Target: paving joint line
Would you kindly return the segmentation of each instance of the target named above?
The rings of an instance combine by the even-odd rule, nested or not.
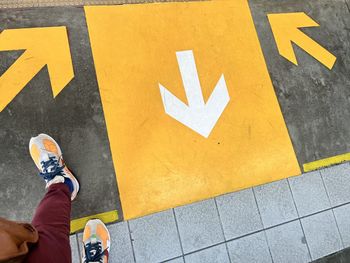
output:
[[[182,256],[178,256],[173,258],[168,259],[164,261],[160,261],[159,263],[166,263],[173,260],[181,258],[184,260],[185,263],[185,260],[183,254]]]
[[[261,222],[263,229],[259,231],[264,231],[265,240],[269,251],[270,256],[272,263],[274,262],[274,260],[272,256],[272,253],[270,248],[270,244],[269,244],[266,231],[263,230],[265,229],[261,214],[259,206],[257,200],[256,195],[254,189],[254,187],[252,187],[252,190],[254,198],[257,208],[259,216],[261,220]]]
[[[77,233],[73,234],[75,235],[76,241],[78,252],[78,258],[80,263],[82,263],[82,260],[81,256],[82,254],[80,250],[80,247],[78,235]]]
[[[217,212],[220,223],[221,230],[224,238],[226,250],[229,260],[230,263],[232,263],[229,252],[226,240],[226,237],[224,232],[223,223],[221,219],[220,213],[218,207],[216,198],[213,198],[214,200],[215,205]]]
[[[184,254],[184,252],[181,238],[178,226],[177,218],[176,217],[175,210],[173,207],[172,210],[175,222],[177,232],[179,240],[181,250],[182,254],[183,256]]]
[[[309,255],[309,256],[312,261],[311,251],[308,243],[307,240],[304,229],[302,223],[300,219],[300,214],[298,210],[298,208],[295,201],[293,192],[291,188],[289,178],[287,178],[287,181],[289,189],[291,193],[294,205],[298,216],[299,222],[303,235],[305,239],[305,241]],[[319,174],[321,176],[320,172],[318,171],[317,171]]]
[[[131,243],[132,251],[134,262],[136,262],[136,257],[134,248],[133,241],[131,234],[130,225],[129,226],[129,221],[126,221],[128,229],[130,241]]]
[[[310,259],[311,260],[313,260],[311,255],[311,251],[307,240],[303,226],[300,218],[298,218],[299,223],[304,237],[305,239],[305,244],[306,244]]]
[[[345,248],[345,244],[344,243],[343,238],[340,231],[337,220],[334,213],[334,208],[336,207],[332,207],[331,201],[329,195],[328,191],[325,184],[323,176],[321,172],[319,172],[321,177],[322,182],[326,192],[327,197],[329,201],[332,211],[333,217],[335,221],[336,226],[341,240],[343,248]],[[343,204],[339,206],[345,205],[346,204]]]
[[[344,250],[345,246],[341,233],[340,232],[340,231],[337,220],[334,213],[334,211],[332,208],[332,214],[335,221],[335,222],[339,236]]]
[[[179,226],[177,222],[175,211],[175,209],[174,208],[170,209],[172,210],[175,222],[176,229],[177,235],[179,239],[179,240],[182,256],[185,263],[184,250],[182,244],[182,242],[180,234]],[[180,257],[175,257],[178,258]],[[172,260],[171,258],[170,260]]]

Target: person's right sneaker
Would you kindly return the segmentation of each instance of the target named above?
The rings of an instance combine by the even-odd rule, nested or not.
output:
[[[67,167],[64,162],[61,149],[57,143],[53,138],[48,135],[44,134],[39,134],[39,135],[30,139],[29,148],[31,156],[36,165],[40,172],[40,176],[46,181],[46,189],[53,184],[62,183],[67,185],[71,193],[71,200],[73,201],[77,195],[79,191],[80,186],[78,181],[72,173]]]
[[[85,227],[83,235],[83,245],[84,245],[82,253],[82,262],[85,263],[107,263],[108,261],[110,246],[110,235],[108,230],[104,223],[98,219],[94,219],[88,221]]]

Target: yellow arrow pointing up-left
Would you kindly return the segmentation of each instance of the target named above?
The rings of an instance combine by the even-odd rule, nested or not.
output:
[[[309,27],[318,27],[319,25],[312,19],[303,12],[299,12],[295,13],[288,13],[272,14],[268,14],[268,20],[269,20],[280,55],[284,57],[296,65],[298,65],[298,63],[293,49],[292,42],[297,45],[323,64],[329,69],[333,69],[332,68],[336,60],[335,56],[323,47],[300,30],[300,28]]]
[[[12,29],[4,30],[0,35],[0,51],[25,50],[25,51],[0,78],[0,112],[5,108],[36,74],[47,64],[54,98],[56,97],[73,78],[74,74],[69,44],[66,27],[61,27],[26,28],[20,29]]]

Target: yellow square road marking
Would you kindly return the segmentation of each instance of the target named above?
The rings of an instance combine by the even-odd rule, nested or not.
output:
[[[236,0],[228,2],[198,2],[113,6],[91,6],[85,8],[91,44],[117,178],[124,217],[128,219],[241,189],[300,174],[300,169],[276,98],[259,43],[247,1]],[[222,74],[224,77],[230,99],[207,138],[165,113],[159,83],[184,103],[188,104],[176,54],[182,51],[192,51],[205,103],[207,101]]]

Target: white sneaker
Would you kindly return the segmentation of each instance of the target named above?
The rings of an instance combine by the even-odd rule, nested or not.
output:
[[[83,243],[84,247],[82,253],[82,263],[90,263],[94,262],[99,263],[107,263],[109,255],[110,247],[110,235],[108,229],[102,221],[98,219],[94,219],[88,221],[85,227],[83,235]]]
[[[79,191],[79,182],[65,165],[60,147],[54,139],[49,136],[45,134],[41,134],[36,137],[31,138],[29,145],[30,154],[33,160],[38,168],[40,172],[40,176],[44,178],[46,182],[46,188],[53,184],[58,183],[62,183],[66,184],[69,188],[71,192],[71,200],[73,201],[76,197]]]

